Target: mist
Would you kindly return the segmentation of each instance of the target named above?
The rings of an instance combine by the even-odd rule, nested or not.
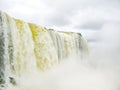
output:
[[[11,89],[9,87],[9,90],[73,90],[73,89],[76,90],[119,90],[120,86],[119,88],[120,83],[119,78],[120,80],[119,75],[118,70],[117,70],[110,68],[103,68],[102,65],[98,67],[97,66],[95,67],[85,61],[77,61],[80,59],[76,58],[77,59],[73,58],[75,59],[70,59],[62,62],[55,68],[49,71],[42,73],[35,74],[31,76],[22,78],[21,79],[20,83],[19,81],[19,86],[15,87],[12,86]]]
[[[89,47],[89,52],[90,50],[88,57],[87,57],[83,59],[77,57],[79,56],[74,57],[70,57],[69,59],[64,60],[57,66],[56,66],[52,69],[42,73],[37,73],[31,76],[21,78],[21,81],[19,81],[19,86],[16,87],[12,86],[8,89],[11,90],[120,90],[120,68],[119,64],[120,64],[119,58],[120,60],[119,51],[120,47],[119,46],[119,28],[120,28],[119,24],[113,24],[109,23],[105,25],[100,32],[99,31],[98,38],[99,42],[93,43],[88,43]]]

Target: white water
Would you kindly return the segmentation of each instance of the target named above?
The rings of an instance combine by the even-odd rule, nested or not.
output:
[[[39,81],[45,81],[43,80],[46,75],[50,75],[47,73],[50,69],[57,68],[57,65],[61,62],[71,57],[75,56],[79,56],[80,60],[84,58],[88,51],[87,43],[86,42],[81,35],[77,33],[67,32],[59,32],[51,30],[29,23],[23,22],[23,21],[12,18],[6,14],[2,12],[0,12],[0,35],[1,39],[0,44],[0,66],[0,80],[1,78],[0,84],[2,88],[2,85],[9,90],[11,85],[13,84],[17,87],[22,88],[25,90],[34,82],[38,81],[38,83],[35,87],[39,87]],[[34,88],[34,84],[33,87]]]

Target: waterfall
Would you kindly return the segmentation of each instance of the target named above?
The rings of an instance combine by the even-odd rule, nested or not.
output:
[[[70,56],[77,55],[81,57],[81,60],[87,54],[88,50],[87,44],[80,33],[69,32],[57,31],[51,29],[47,29],[38,25],[37,25],[30,23],[25,22],[21,20],[15,19],[11,17],[5,13],[4,12],[0,12],[0,88],[7,87],[9,83],[16,85],[18,79],[19,81],[20,77],[30,75],[34,73],[41,72],[45,71],[55,66],[60,62],[66,58],[69,58]]]

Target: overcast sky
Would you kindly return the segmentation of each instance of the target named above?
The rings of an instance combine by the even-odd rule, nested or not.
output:
[[[118,34],[120,30],[120,0],[0,0],[0,9],[5,12],[6,12],[13,17],[24,20],[25,21],[38,24],[45,27],[50,28],[57,29],[55,30],[74,31],[81,32],[84,37],[87,38],[88,41],[92,43],[96,43],[100,41],[102,39],[109,41],[108,39],[112,36],[116,36],[116,34]],[[115,38],[116,39],[117,38],[118,41],[118,37]],[[114,35],[111,34],[115,33],[114,34]],[[114,38],[113,40],[114,43]]]

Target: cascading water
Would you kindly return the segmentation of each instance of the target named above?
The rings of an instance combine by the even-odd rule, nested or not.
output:
[[[0,90],[3,88],[7,87],[10,85],[8,84],[18,85],[21,78],[22,77],[28,76],[33,74],[36,73],[44,71],[56,65],[62,60],[71,57],[69,56],[79,55],[81,58],[85,56],[88,51],[87,43],[86,42],[83,38],[80,33],[66,32],[57,31],[49,29],[44,28],[30,23],[23,22],[23,21],[12,18],[6,14],[2,12],[0,12]]]

